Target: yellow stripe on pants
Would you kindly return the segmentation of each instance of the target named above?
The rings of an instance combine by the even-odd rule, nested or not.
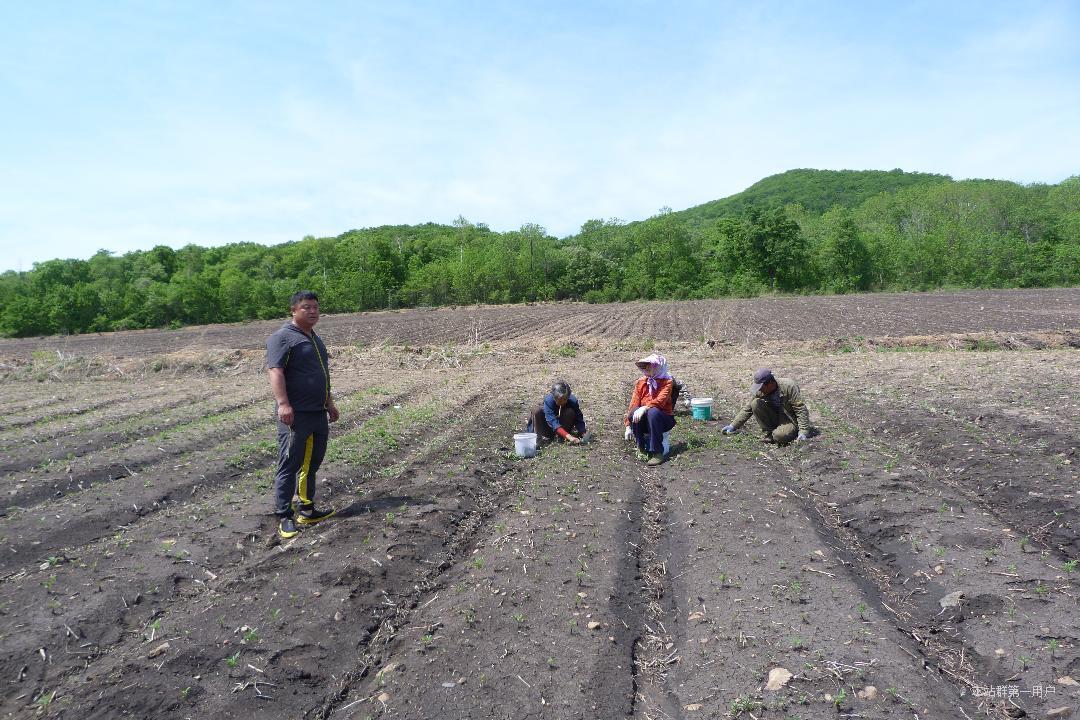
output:
[[[298,494],[302,503],[306,505],[311,503],[310,494],[308,490],[308,478],[310,470],[311,460],[313,450],[314,436],[310,434],[306,440],[305,451],[303,462],[298,472]]]

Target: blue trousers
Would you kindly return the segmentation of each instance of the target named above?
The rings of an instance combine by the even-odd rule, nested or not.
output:
[[[676,424],[675,418],[651,406],[639,423],[631,421],[631,426],[638,448],[644,452],[651,453],[663,453],[663,434],[671,430]]]

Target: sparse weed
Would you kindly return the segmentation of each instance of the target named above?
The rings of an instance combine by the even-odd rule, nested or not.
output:
[[[760,700],[754,697],[746,695],[738,697],[731,702],[729,713],[732,718],[738,717],[744,712],[749,714],[756,710],[760,710],[763,706]]]

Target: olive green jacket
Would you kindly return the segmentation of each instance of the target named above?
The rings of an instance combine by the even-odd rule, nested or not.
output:
[[[778,378],[776,380],[781,397],[781,410],[797,428],[800,433],[807,433],[811,427],[808,408],[802,398],[798,385],[790,379]],[[755,398],[751,398],[744,408],[735,418],[732,422],[732,426],[737,429],[747,422],[753,415],[751,403]]]

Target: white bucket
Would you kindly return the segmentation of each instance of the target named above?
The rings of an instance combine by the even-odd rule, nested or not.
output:
[[[536,455],[536,447],[537,433],[518,433],[514,435],[515,452],[519,457],[528,458]]]

